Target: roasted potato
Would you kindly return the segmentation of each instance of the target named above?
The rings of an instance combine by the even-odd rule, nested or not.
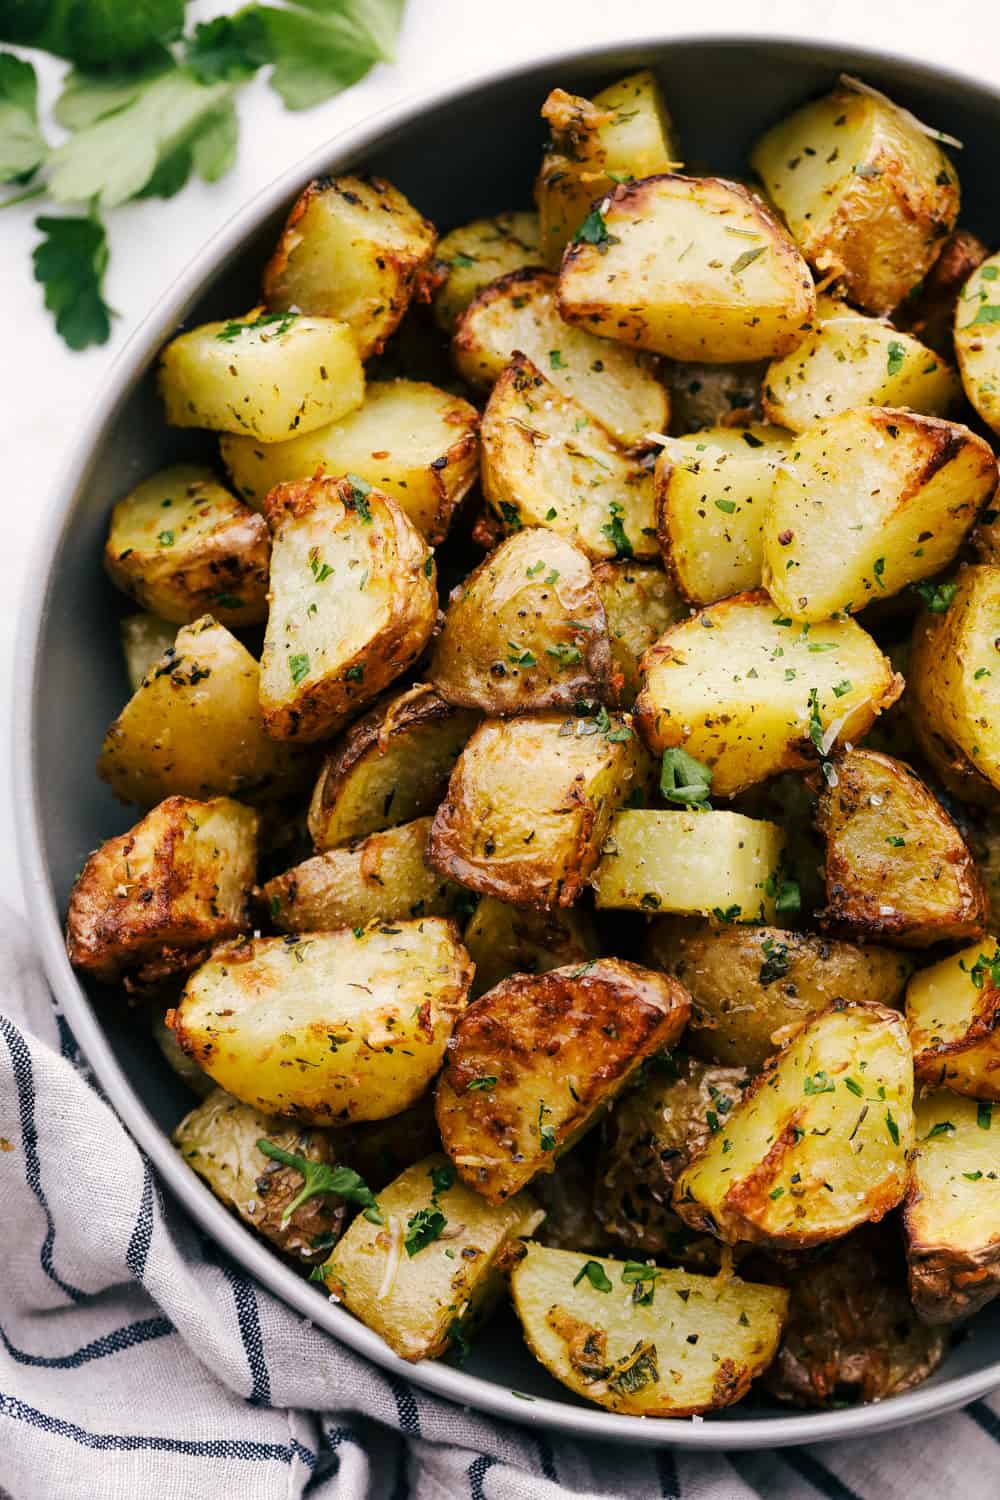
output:
[[[273,531],[270,606],[260,672],[260,703],[266,732],[275,739],[309,742],[328,737],[415,661],[431,636],[437,609],[434,560],[422,537],[394,500],[356,477],[339,479],[325,477],[277,486],[267,498],[267,517]]]
[[[803,106],[766,132],[753,149],[751,163],[808,261],[824,279],[833,277],[852,301],[878,316],[891,312],[928,271],[957,218],[960,194],[956,173],[940,145],[910,114],[870,91],[841,86],[826,96]]]
[[[655,642],[667,627],[687,615],[688,609],[664,571],[655,565],[630,562],[605,562],[593,567],[593,579],[606,614],[614,673],[618,684],[618,702],[627,708],[633,704],[640,685],[639,661],[645,650]]]
[[[489,896],[482,896],[464,930],[463,941],[475,966],[475,977],[470,995],[474,999],[515,974],[538,974],[569,965],[583,965],[598,957],[600,950],[596,931],[589,915],[579,908],[544,911],[514,906]]]
[[[1000,432],[1000,288],[996,284],[1000,271],[1000,252],[996,252],[975,269],[963,288],[955,307],[954,342],[965,393],[981,418],[996,434]]]
[[[428,673],[439,694],[451,703],[499,716],[533,710],[569,708],[580,699],[614,701],[616,696],[607,619],[587,558],[565,538],[545,528],[533,528],[512,534],[453,590],[441,631],[435,640]]]
[[[738,184],[721,179],[660,175],[617,186],[596,206],[585,227],[564,254],[558,285],[558,304],[562,317],[595,333],[681,360],[720,363],[751,361],[780,355],[796,347],[815,314],[815,293],[810,272],[791,238],[760,199]]]
[[[321,470],[333,476],[356,476],[392,497],[429,542],[437,545],[447,534],[455,510],[478,475],[478,413],[468,402],[424,381],[398,379],[372,382],[366,387],[363,405],[331,424],[281,443],[263,444],[251,437],[222,435],[220,453],[236,489],[248,504],[260,510],[275,484],[311,478]]]
[[[874,599],[888,598],[905,587],[940,572],[953,560],[980,511],[997,489],[997,462],[988,444],[963,426],[920,414],[868,406],[833,417],[803,433],[774,479],[771,504],[763,524],[763,583],[781,612],[816,623],[840,612],[856,612]]]
[[[312,796],[308,826],[317,851],[329,850],[433,812],[444,796],[452,768],[479,720],[470,710],[452,708],[429,684],[420,684],[383,699],[351,727],[327,757]]]
[[[294,205],[263,276],[263,295],[269,309],[285,312],[289,309],[342,320],[350,329],[362,359],[377,351],[404,317],[418,277],[433,255],[437,238],[435,228],[415,210],[402,193],[381,178],[348,176],[317,178],[304,189]]]
[[[375,1220],[365,1214],[357,1216],[322,1269],[328,1293],[383,1338],[396,1354],[410,1361],[440,1357],[452,1347],[461,1351],[502,1292],[509,1267],[523,1251],[519,1237],[531,1233],[544,1215],[527,1193],[500,1205],[490,1204],[458,1180],[451,1164],[439,1153],[413,1165],[379,1194]]]
[[[173,646],[177,632],[177,625],[151,613],[143,612],[128,615],[122,618],[120,626],[121,641],[127,676],[133,693],[137,691],[150,668],[154,665],[167,649]]]
[[[167,1017],[182,1047],[228,1092],[266,1113],[286,1115],[307,1123],[341,1125],[389,1117],[414,1104],[438,1070],[455,1020],[463,1008],[473,969],[451,923],[437,917],[353,930],[347,928],[306,937],[256,938],[218,947],[208,961],[190,977],[178,1005]]]
[[[548,908],[573,904],[597,861],[612,814],[632,793],[648,784],[651,768],[639,740],[624,721],[603,711],[602,716],[565,720],[553,714],[482,723],[454,765],[446,799],[435,814],[429,847],[431,863],[442,873],[473,890],[516,904]]]
[[[995,1034],[1000,1021],[1000,955],[995,937],[988,937],[912,976],[906,992],[906,1013],[917,1081],[928,1086],[943,1087],[980,1099],[1000,1101],[1000,1036]]]
[[[667,361],[664,376],[670,400],[672,435],[682,436],[707,428],[736,424],[745,425],[764,422],[761,385],[766,363],[712,364],[697,362]]]
[[[746,1241],[799,1250],[836,1239],[868,1220],[878,1221],[901,1201],[906,1187],[908,1157],[914,1141],[912,1060],[903,1019],[897,1012],[872,1002],[840,1002],[808,1021],[758,1075],[699,1157],[683,1170],[674,1188],[674,1207],[691,1228],[714,1233],[728,1243]]]
[[[776,1353],[788,1302],[783,1288],[755,1284],[723,1272],[714,1277],[554,1249],[528,1242],[527,1253],[511,1274],[511,1291],[529,1348],[554,1378],[579,1395],[615,1411],[648,1417],[681,1417],[725,1407],[742,1398]]]
[[[938,801],[904,763],[863,747],[850,750],[837,762],[835,783],[825,787],[819,799],[818,826],[826,842],[827,907],[822,919],[825,926],[837,931],[910,947],[927,947],[939,941],[959,941],[983,932],[988,910],[985,891],[963,837]]]
[[[293,312],[270,314],[255,308],[243,319],[207,323],[175,337],[161,353],[158,380],[168,423],[178,427],[196,427],[249,435],[264,443],[277,442],[324,426],[362,404],[365,376],[351,331],[345,323],[322,317],[309,317]]]
[[[253,811],[223,796],[201,803],[184,796],[169,796],[127,832],[108,841],[88,859],[71,892],[67,918],[67,951],[72,964],[103,983],[114,983],[127,974],[137,986],[195,966],[211,944],[249,929],[249,895],[255,878],[258,817]]]
[[[461,315],[472,300],[491,282],[521,268],[538,264],[541,258],[539,248],[539,221],[536,213],[525,211],[507,211],[488,218],[478,219],[450,231],[438,242],[435,266],[442,273],[433,295],[433,314],[438,325],[448,334],[453,333]]]
[[[634,709],[643,738],[655,755],[677,746],[712,770],[712,796],[728,797],[783,770],[805,767],[830,754],[835,746],[862,738],[880,712],[897,700],[904,685],[872,638],[851,619],[800,627],[779,612],[764,592],[752,592],[726,599],[669,628],[641,660],[644,685]]]
[[[808,933],[758,926],[700,923],[664,918],[651,923],[643,960],[675,977],[692,995],[692,1012],[685,1043],[696,1055],[727,1066],[759,1069],[802,1022],[840,1001],[872,1001],[887,1006],[897,1005],[912,964],[904,955],[872,945],[857,946]]]
[[[472,388],[490,389],[518,350],[544,372],[560,393],[574,399],[626,448],[649,448],[652,435],[665,433],[669,419],[669,403],[665,387],[658,381],[651,358],[563,322],[556,305],[556,276],[537,267],[514,271],[484,288],[461,315],[452,346],[456,368]]]
[[[482,420],[482,483],[485,498],[508,532],[531,526],[548,527],[566,537],[594,560],[657,557],[653,480],[649,471],[622,453],[605,429],[575,399],[564,396],[524,355],[516,354],[493,388]]]
[[[927,274],[895,311],[892,318],[896,326],[911,333],[931,349],[949,359],[955,355],[953,333],[956,305],[963,287],[971,274],[988,256],[988,249],[972,232],[957,228],[943,243],[941,250]]]

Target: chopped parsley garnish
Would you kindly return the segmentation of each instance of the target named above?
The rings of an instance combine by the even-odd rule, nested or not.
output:
[[[410,1217],[407,1223],[404,1244],[407,1254],[411,1258],[439,1238],[447,1223],[446,1216],[437,1207],[419,1209]]]
[[[606,254],[609,244],[618,243],[618,239],[610,234],[600,209],[595,207],[589,213],[582,223],[574,236],[574,243],[585,243],[593,245],[598,249],[599,253]]]
[[[927,609],[932,613],[943,614],[947,611],[958,589],[958,584],[953,582],[944,584],[919,583],[914,585],[916,591],[920,596]]]
[[[959,961],[960,965],[967,973],[974,986],[978,989],[982,989],[987,986],[987,977],[989,981],[988,987],[993,989],[1000,988],[1000,948],[991,956],[984,953],[979,954],[971,969],[965,970],[964,960]]]
[[[496,1076],[490,1075],[485,1075],[472,1080],[466,1085],[466,1091],[472,1091],[488,1089],[494,1087],[498,1081]]]
[[[834,685],[832,689],[835,697],[839,698],[847,694],[852,690],[853,684],[850,679],[845,679]]]
[[[442,1165],[433,1167],[428,1171],[432,1185],[432,1192],[434,1196],[447,1191],[453,1186],[456,1178],[456,1169],[450,1162]]]
[[[536,665],[536,658],[530,649],[524,648],[518,643],[513,641],[508,641],[508,664],[516,666],[532,667]]]
[[[898,1146],[900,1142],[900,1138],[898,1126],[892,1113],[891,1109],[887,1109],[885,1115],[885,1120],[887,1131],[891,1140],[894,1145]]]
[[[609,1293],[613,1290],[612,1283],[599,1262],[591,1259],[586,1261],[572,1281],[573,1286],[578,1285],[585,1278],[594,1290],[604,1293]]]
[[[350,473],[346,476],[351,488],[351,501],[356,512],[364,524],[372,524],[372,511],[367,497],[371,494],[372,486],[359,476]]]
[[[540,1145],[542,1150],[546,1152],[554,1151],[556,1145],[556,1137],[554,1128],[543,1123],[544,1115],[550,1112],[549,1107],[540,1101],[537,1120]]]
[[[562,669],[579,663],[582,659],[582,653],[578,647],[564,643],[560,643],[554,646],[546,646],[546,654],[556,659]]]
[[[641,1262],[626,1261],[622,1269],[621,1277],[622,1283],[633,1287],[632,1300],[637,1306],[651,1305],[654,1299],[656,1279],[663,1273],[656,1266],[649,1266]]]
[[[549,357],[550,367],[555,370],[563,369],[567,368],[560,349],[549,350]]]
[[[975,317],[964,327],[972,327],[984,324],[1000,323],[1000,305],[983,304],[979,307]]]
[[[762,942],[762,950],[765,956],[759,972],[759,983],[765,987],[788,974],[791,963],[788,946],[769,937]]]
[[[955,1127],[951,1121],[940,1121],[935,1123],[922,1139],[922,1142],[926,1142],[931,1141],[943,1135],[953,1134]]]
[[[732,264],[730,268],[732,274],[738,275],[765,253],[767,246],[761,246],[743,251]]]
[[[905,361],[906,347],[897,340],[891,340],[888,346],[887,373],[891,378],[900,372]]]
[[[813,1074],[806,1077],[803,1086],[804,1094],[809,1095],[816,1095],[835,1092],[835,1085],[824,1070],[818,1070]]]
[[[634,554],[634,550],[623,524],[624,507],[619,502],[612,502],[610,506],[610,521],[601,526],[601,532],[612,544],[616,550],[616,558],[631,558]]]
[[[289,656],[289,670],[294,685],[299,685],[308,674],[310,669],[310,659],[308,654],[302,653]]]
[[[978,1127],[984,1130],[990,1130],[992,1119],[992,1103],[989,1101],[979,1101],[977,1105],[977,1123]]]
[[[356,1171],[344,1166],[331,1166],[324,1162],[313,1161],[297,1153],[288,1151],[265,1138],[257,1140],[257,1149],[265,1156],[299,1172],[303,1178],[303,1186],[299,1192],[287,1205],[282,1216],[282,1225],[287,1224],[296,1209],[312,1197],[324,1194],[334,1194],[363,1208],[367,1219],[376,1224],[384,1222],[374,1195]]]
[[[291,312],[262,314],[253,320],[235,320],[227,322],[215,336],[217,340],[230,342],[240,337],[243,333],[264,328],[271,328],[276,336],[284,334],[297,320],[299,314]]]
[[[364,677],[365,668],[364,664],[355,664],[348,668],[345,673],[345,680],[361,682]]]
[[[857,1097],[863,1097],[863,1086],[856,1080],[849,1076],[844,1079],[844,1085],[850,1093]]]
[[[175,539],[175,532],[172,530],[164,530],[159,532],[157,537],[158,543],[162,546],[173,546]]]
[[[714,502],[715,506],[721,511],[727,514],[731,514],[735,512],[736,508],[736,503],[728,499],[718,498]]]
[[[660,780],[660,792],[667,801],[683,806],[694,806],[704,804],[709,797],[712,781],[712,770],[680,748],[669,748],[664,752]]]
[[[880,588],[885,589],[885,585],[883,579],[885,568],[885,557],[878,557],[873,564],[873,575]]]
[[[514,530],[521,529],[522,524],[518,508],[517,506],[505,501],[501,501],[499,507],[503,521]]]

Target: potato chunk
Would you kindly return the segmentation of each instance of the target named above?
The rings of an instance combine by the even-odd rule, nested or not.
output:
[[[119,588],[145,608],[167,621],[186,624],[209,611],[222,623],[236,628],[265,619],[270,540],[265,520],[251,512],[218,483],[212,470],[201,465],[178,465],[151,476],[115,506],[104,554],[106,571]]]
[[[531,267],[513,272],[488,286],[466,307],[453,341],[453,355],[457,370],[472,387],[490,389],[518,350],[545,372],[562,395],[573,398],[625,447],[641,449],[650,446],[650,434],[664,433],[669,419],[669,403],[665,389],[656,378],[651,359],[563,322],[556,305],[556,276],[549,272]]]
[[[776,1353],[787,1302],[785,1289],[744,1281],[733,1275],[705,1276],[681,1270],[650,1267],[544,1247],[529,1241],[526,1255],[512,1273],[511,1291],[529,1348],[554,1378],[579,1395],[613,1411],[648,1417],[681,1417],[726,1407],[742,1398]]]
[[[516,354],[493,388],[482,419],[482,483],[485,498],[508,531],[543,525],[563,535],[592,559],[654,558],[658,555],[652,474],[622,453],[605,430],[575,399],[565,397],[526,357]]]
[[[557,291],[561,316],[596,333],[681,360],[723,363],[757,360],[782,354],[798,345],[816,310],[812,277],[795,244],[761,200],[739,184],[719,179],[662,175],[618,186],[594,208],[593,215],[563,258]]]
[[[1000,955],[995,937],[987,937],[912,976],[906,992],[906,1010],[916,1079],[925,1085],[940,1086],[981,1099],[1000,1101],[1000,1037],[995,1032],[1000,1023]]]
[[[313,794],[309,815],[309,830],[317,850],[329,850],[432,812],[444,797],[452,767],[479,720],[470,710],[453,708],[428,684],[418,684],[394,696],[387,696],[352,726],[327,757]]]
[[[605,562],[593,568],[593,578],[607,618],[612,658],[616,677],[621,679],[617,697],[620,704],[627,707],[633,704],[640,685],[639,661],[642,655],[670,625],[687,615],[688,609],[664,571],[655,565],[630,562]]]
[[[175,795],[164,800],[127,833],[111,839],[89,857],[71,892],[67,918],[67,952],[73,965],[103,982],[114,983],[127,974],[137,986],[193,967],[212,943],[249,929],[249,894],[255,877],[258,821],[256,813],[223,796],[203,803]]]
[[[806,431],[775,479],[771,504],[764,523],[764,585],[781,611],[815,623],[840,612],[856,612],[873,600],[897,594],[905,586],[938,573],[952,561],[980,511],[997,489],[997,463],[987,443],[959,424],[907,412],[874,407],[845,412]]]
[[[804,106],[767,131],[752,150],[751,162],[808,261],[822,277],[835,276],[851,300],[877,316],[891,312],[926,273],[958,217],[959,187],[955,171],[939,144],[908,114],[883,97],[841,86],[828,95]]]
[[[614,701],[612,657],[606,617],[587,558],[565,538],[545,528],[532,528],[511,535],[453,590],[442,629],[435,642],[428,672],[437,690],[447,701],[499,716],[533,710],[571,707],[579,699]]]
[[[268,519],[273,529],[270,610],[261,664],[260,701],[266,732],[278,740],[316,741],[333,733],[354,713],[415,662],[430,637],[437,611],[434,562],[424,540],[393,499],[356,478],[322,478],[279,486],[268,497]]]
[[[177,631],[177,625],[148,612],[126,615],[121,621],[120,632],[127,677],[132,693],[137,691],[147,673],[168,648],[173,647]]]
[[[158,378],[168,423],[174,426],[204,428],[247,435],[269,444],[322,427],[362,404],[365,379],[351,331],[344,322],[292,313],[270,314],[256,308],[243,319],[205,324],[175,337],[161,353]]]
[[[346,176],[319,178],[307,185],[294,205],[263,276],[263,296],[269,308],[283,312],[289,309],[342,320],[350,329],[362,359],[377,351],[405,316],[418,276],[433,256],[437,237],[434,227],[418,213],[401,192],[381,178]]]
[[[879,713],[898,699],[904,685],[872,638],[852,619],[799,628],[777,610],[765,593],[755,591],[724,600],[669,628],[641,660],[644,686],[636,703],[636,717],[647,744],[656,755],[678,745],[713,771],[712,796],[728,797],[781,771],[814,765],[818,755],[828,756],[835,745],[861,739]]]
[[[392,497],[429,542],[436,544],[447,534],[452,516],[478,475],[478,413],[469,403],[426,382],[400,379],[370,382],[361,406],[329,425],[281,443],[263,444],[251,437],[224,435],[220,441],[221,455],[237,491],[251,506],[262,510],[268,493],[276,484],[310,478],[321,470],[333,476],[357,476]]]
[[[836,765],[836,783],[825,788],[819,800],[818,826],[826,842],[826,874],[828,905],[822,919],[827,926],[853,934],[913,947],[927,947],[939,941],[958,941],[981,933],[988,911],[985,892],[969,850],[959,832],[938,801],[906,765],[874,750],[851,749]]]
[[[904,1212],[910,1296],[922,1320],[933,1326],[969,1318],[1000,1293],[1000,1174],[996,1139],[1000,1124],[990,1102],[969,1100],[944,1088],[921,1098],[916,1105],[917,1148]]]
[[[473,969],[451,923],[436,917],[371,927],[357,934],[349,928],[300,938],[257,938],[221,947],[189,980],[177,1008],[167,1018],[183,1048],[228,1092],[268,1114],[284,1114],[309,1123],[341,1125],[390,1117],[411,1105],[423,1093],[440,1066],[451,1030],[464,1005]]]
[[[678,979],[692,995],[692,1014],[685,1043],[696,1055],[727,1066],[759,1069],[801,1023],[837,1002],[870,1000],[888,1006],[897,1005],[912,964],[904,955],[872,945],[858,946],[809,933],[762,926],[732,925],[659,918],[651,925],[644,949],[644,961]]]
[[[484,723],[476,730],[454,767],[446,798],[435,815],[430,842],[430,860],[438,870],[475,891],[517,904],[548,908],[573,904],[597,860],[613,812],[632,792],[648,783],[651,769],[638,738],[619,717],[604,717],[567,719],[553,714]]]
[[[777,824],[723,811],[661,811],[640,809],[616,813],[601,846],[601,857],[592,881],[597,906],[702,915],[713,912],[726,921],[762,921],[772,918],[785,838]]]
[[[436,1112],[443,1145],[464,1180],[493,1203],[503,1202],[539,1175],[552,1172],[558,1155],[571,1147],[627,1085],[646,1058],[675,1044],[689,1015],[690,999],[677,982],[613,957],[536,975],[514,975],[474,1001],[460,1018],[449,1045],[446,1063],[436,1094]]]
[[[503,1290],[510,1265],[524,1252],[519,1237],[531,1233],[544,1216],[528,1194],[519,1195],[503,1205],[492,1205],[460,1182],[447,1159],[437,1153],[412,1166],[378,1195],[378,1223],[358,1215],[323,1268],[326,1285],[332,1296],[375,1332],[402,1358],[413,1361],[440,1357],[452,1347],[462,1348],[489,1314]]]
[[[452,334],[466,306],[492,281],[524,267],[536,265],[540,260],[538,215],[527,211],[506,211],[491,217],[478,219],[449,231],[438,243],[435,268],[444,271],[433,297],[434,320],[448,334]]]
[[[600,949],[594,925],[588,913],[577,909],[542,911],[512,905],[483,895],[464,930],[463,941],[475,966],[475,978],[470,995],[477,998],[514,974],[538,974],[562,967],[585,964],[599,956]]]
[[[1000,251],[986,260],[973,271],[956,302],[954,329],[955,349],[966,395],[984,422],[1000,435],[1000,287],[997,283],[1000,272]]]
[[[674,1191],[674,1207],[690,1227],[714,1233],[728,1243],[749,1241],[798,1250],[838,1238],[865,1221],[880,1219],[900,1202],[906,1187],[908,1155],[914,1142],[912,1060],[903,1019],[897,1012],[871,1002],[841,1002],[807,1022],[758,1076],[699,1157],[682,1172]]]

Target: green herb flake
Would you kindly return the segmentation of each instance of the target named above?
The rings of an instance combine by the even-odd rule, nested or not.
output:
[[[418,1209],[408,1220],[404,1237],[404,1244],[407,1254],[411,1258],[439,1238],[447,1223],[446,1216],[437,1207]]]
[[[660,792],[667,801],[682,806],[700,806],[708,800],[712,782],[712,770],[678,747],[666,749],[663,756],[660,779]]]
[[[496,1076],[490,1075],[485,1075],[470,1081],[466,1086],[466,1091],[472,1091],[483,1090],[492,1088],[496,1085],[498,1080]]]
[[[977,1106],[977,1125],[980,1129],[987,1130],[991,1130],[992,1114],[992,1103],[989,1101],[978,1101]]]
[[[615,548],[615,558],[633,558],[634,550],[623,524],[624,507],[619,502],[612,502],[609,508],[611,519],[601,527],[601,532]]]
[[[573,1287],[577,1286],[582,1280],[586,1279],[594,1290],[603,1293],[610,1293],[613,1289],[612,1283],[600,1262],[591,1259],[585,1262],[573,1280]]]
[[[824,1070],[818,1070],[813,1074],[806,1077],[803,1086],[804,1093],[809,1096],[835,1092],[835,1083],[828,1076]]]
[[[899,373],[905,362],[906,350],[904,345],[897,340],[891,340],[888,346],[887,371],[888,377],[893,377]]]
[[[439,1166],[432,1167],[429,1171],[432,1187],[432,1194],[436,1196],[441,1193],[447,1192],[454,1185],[456,1178],[456,1170],[450,1162]]]
[[[173,545],[175,541],[175,532],[172,530],[164,530],[158,533],[157,539],[158,543],[162,546],[168,547]]]
[[[551,369],[556,370],[561,370],[567,367],[560,349],[549,350],[549,360]]]
[[[898,1125],[892,1113],[891,1109],[887,1109],[885,1115],[885,1122],[888,1134],[893,1144],[898,1147],[900,1139]]]
[[[730,500],[721,498],[717,498],[714,502],[715,506],[721,511],[727,514],[733,514],[736,509],[736,503]]]
[[[378,1225],[383,1222],[375,1196],[356,1172],[349,1168],[311,1160],[297,1153],[288,1151],[264,1137],[256,1142],[258,1151],[265,1156],[299,1172],[303,1178],[303,1185],[300,1191],[286,1206],[281,1221],[283,1226],[287,1224],[298,1207],[313,1197],[325,1194],[333,1194],[365,1209],[367,1218]]]
[[[290,655],[288,664],[293,684],[298,686],[308,674],[310,669],[310,659],[308,653]]]
[[[921,583],[914,585],[916,591],[920,596],[925,606],[931,613],[942,614],[947,611],[957,592],[959,585],[955,582],[941,584]]]
[[[582,223],[574,236],[573,242],[591,244],[598,248],[600,253],[606,253],[610,244],[618,242],[617,238],[609,234],[605,220],[599,208],[595,207],[589,213]]]
[[[731,265],[730,270],[732,274],[739,275],[766,252],[767,246],[748,249],[741,253]]]

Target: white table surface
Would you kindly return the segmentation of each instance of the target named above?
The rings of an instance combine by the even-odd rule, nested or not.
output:
[[[56,336],[30,272],[37,202],[9,209],[0,222],[0,313],[3,335],[0,381],[2,452],[0,463],[0,705],[8,709],[21,589],[31,581],[33,546],[57,473],[89,402],[127,338],[171,281],[214,230],[266,183],[321,142],[395,98],[415,94],[448,77],[467,77],[562,47],[655,34],[775,34],[885,48],[964,72],[979,70],[1000,84],[1000,7],[988,0],[829,0],[710,0],[687,8],[662,0],[506,0],[494,7],[461,0],[409,0],[395,65],[382,65],[355,89],[311,111],[289,114],[260,80],[241,92],[241,146],[235,170],[215,186],[193,185],[172,200],[128,205],[110,215],[112,262],[105,295],[118,313],[109,345],[81,354],[68,353]],[[0,899],[21,907],[10,776],[9,711],[0,715]],[[52,99],[61,69],[39,61],[44,100]],[[195,3],[188,13],[199,20],[236,6]]]

